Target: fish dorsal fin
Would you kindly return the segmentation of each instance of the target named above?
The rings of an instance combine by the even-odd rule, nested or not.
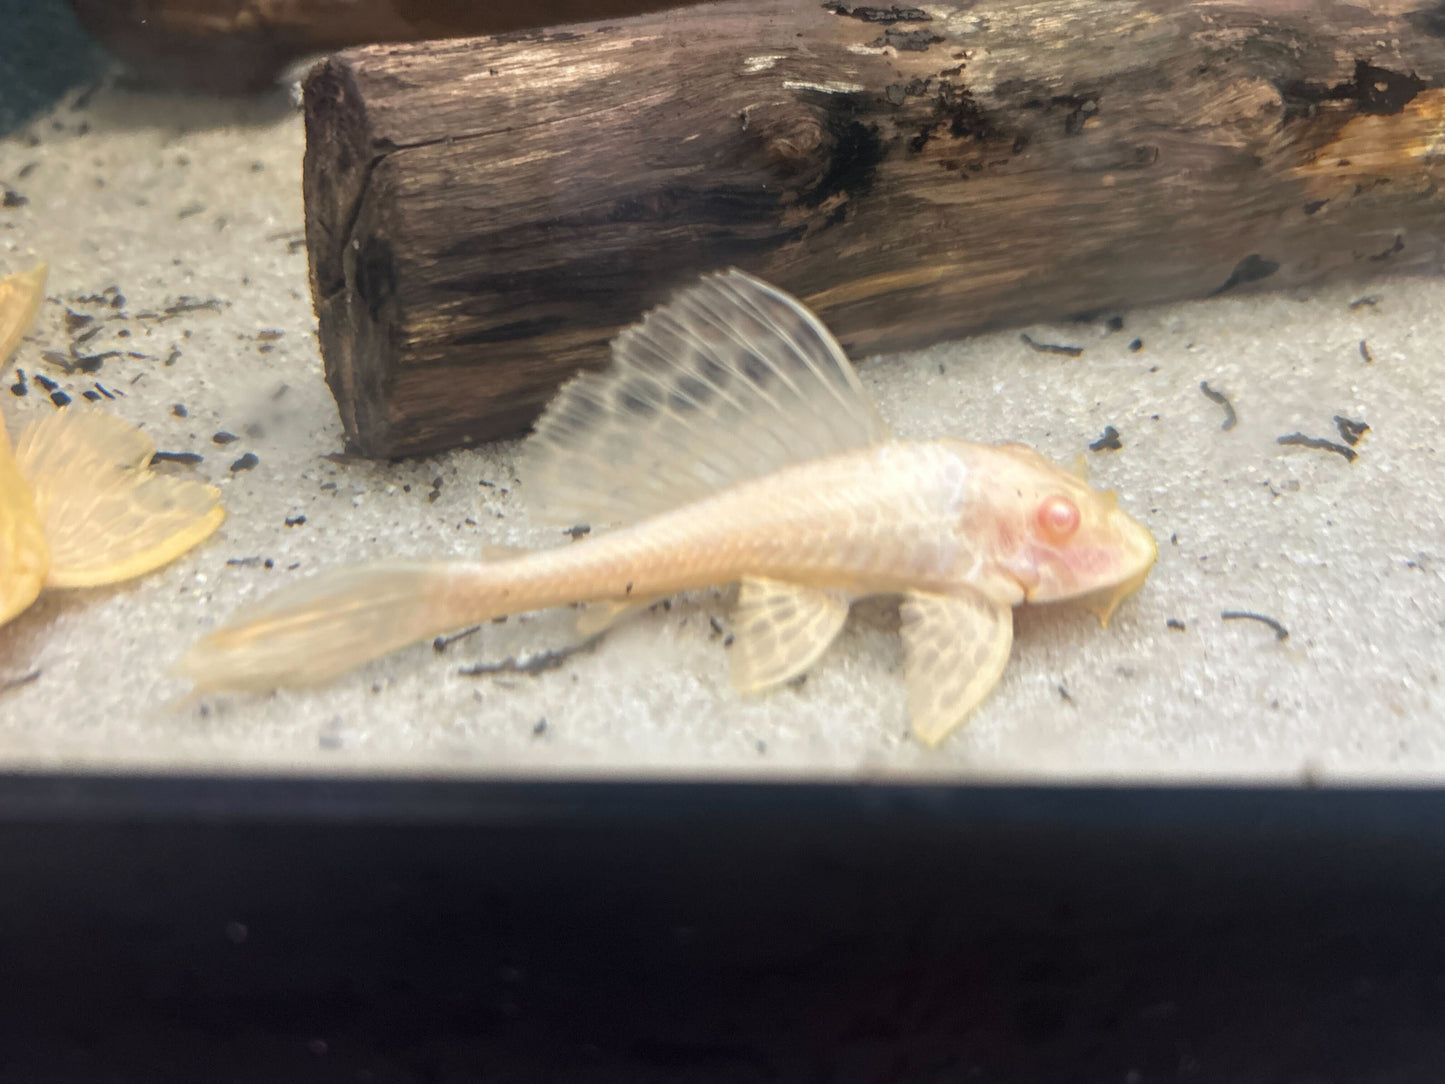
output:
[[[681,505],[734,483],[766,474],[790,464],[888,440],[888,431],[838,343],[817,318],[792,297],[735,269],[709,276],[652,312],[613,341],[611,366],[603,372],[582,374],[563,388],[538,423],[524,455],[528,498],[545,517],[561,522],[626,523]]]
[[[850,598],[842,592],[758,578],[746,578],[742,580],[734,623],[734,642],[731,655],[731,668],[735,686],[743,693],[757,692],[787,681],[805,672],[828,648],[844,624],[849,610]]]
[[[158,475],[148,468],[154,445],[142,431],[104,412],[72,406],[29,426],[16,443],[16,461],[33,494],[52,560],[45,584],[52,587],[85,587],[118,582],[150,571],[176,558],[213,533],[224,518],[217,489],[195,481]]]
[[[901,609],[908,694],[914,732],[926,745],[935,746],[957,727],[997,684],[1012,650],[1012,612],[1009,606],[996,603],[977,593],[954,596],[914,593],[907,595]]]

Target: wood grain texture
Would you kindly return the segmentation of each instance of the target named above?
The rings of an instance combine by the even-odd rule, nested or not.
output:
[[[1116,0],[990,0],[924,9],[741,0],[619,21],[483,39],[361,48],[331,58],[308,79],[305,185],[312,278],[328,375],[353,449],[372,455],[418,453],[520,431],[573,371],[604,362],[610,337],[699,273],[734,264],[799,294],[837,333],[852,356],[924,345],[984,328],[1250,288],[1300,285],[1331,274],[1434,266],[1445,212],[1445,10],[1405,2]]]

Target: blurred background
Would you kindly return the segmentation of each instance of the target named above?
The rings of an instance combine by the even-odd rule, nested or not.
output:
[[[97,76],[109,61],[82,28],[65,0],[0,0],[0,76],[0,137],[9,132],[54,101],[69,89]]]

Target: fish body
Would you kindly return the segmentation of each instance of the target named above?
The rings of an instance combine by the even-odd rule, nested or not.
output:
[[[623,526],[574,544],[489,562],[383,563],[323,575],[242,615],[198,643],[180,663],[200,691],[313,683],[414,641],[507,614],[588,601],[581,628],[590,633],[661,597],[708,586],[741,583],[731,664],[742,691],[763,690],[806,671],[833,641],[854,598],[901,594],[908,683],[915,729],[927,743],[942,740],[994,686],[1011,650],[1012,606],[1071,597],[1091,599],[1102,618],[1143,582],[1157,554],[1152,537],[1104,494],[1022,445],[984,445],[959,440],[903,441],[889,435],[836,342],[799,302],[735,270],[706,279],[618,338],[611,372],[581,376],[565,388],[539,424],[528,451],[531,480],[544,507],[560,522],[623,520]]]
[[[477,582],[505,585],[535,609],[577,601],[623,601],[631,597],[652,600],[688,590],[758,578],[867,596],[917,589],[945,591],[967,585],[994,588],[974,537],[955,528],[969,499],[968,445],[894,441],[791,466],[584,542],[478,567]]]
[[[465,564],[469,617],[472,597],[491,596],[489,618],[516,606],[530,611],[574,602],[652,600],[688,590],[758,578],[867,596],[921,591],[946,594],[972,590],[1001,605],[1015,606],[1036,592],[1038,555],[1030,550],[1019,491],[1030,470],[1019,470],[1015,451],[956,440],[926,442],[894,441],[795,465],[581,543],[491,563]],[[1086,555],[1107,564],[1110,547],[1132,545],[1147,558],[1153,541],[1120,520],[1119,530]],[[1086,561],[1082,548],[1058,560],[1066,571]],[[1077,576],[1053,598],[1076,593]],[[1012,501],[1000,488],[1014,485]]]

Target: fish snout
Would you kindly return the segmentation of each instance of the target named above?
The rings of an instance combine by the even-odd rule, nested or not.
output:
[[[1092,594],[1090,609],[1105,627],[1119,605],[1142,587],[1158,558],[1158,547],[1153,535],[1146,527],[1123,511],[1116,509],[1111,512],[1110,519],[1113,530],[1114,572],[1112,584]]]

